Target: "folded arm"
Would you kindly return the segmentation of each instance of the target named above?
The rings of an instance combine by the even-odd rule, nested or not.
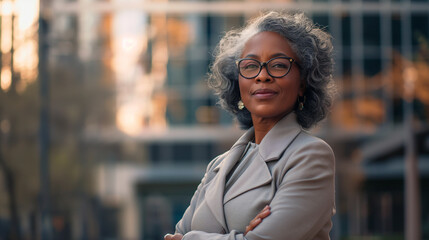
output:
[[[323,229],[330,220],[334,206],[334,159],[332,151],[326,143],[322,142],[313,142],[298,150],[288,159],[288,166],[285,170],[284,176],[270,205],[271,209],[271,214],[264,219],[252,230],[246,234],[233,230],[227,234],[212,233],[208,233],[200,231],[182,231],[180,226],[176,229],[177,233],[184,234],[183,240],[282,240],[289,239],[294,240],[307,239],[311,239]]]

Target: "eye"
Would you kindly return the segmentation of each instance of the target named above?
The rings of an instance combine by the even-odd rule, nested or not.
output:
[[[240,69],[246,71],[258,70],[260,68],[260,64],[257,61],[249,59],[245,59],[241,61],[239,65]]]
[[[290,67],[290,63],[287,59],[283,59],[281,58],[279,59],[275,59],[271,62],[269,64],[269,68],[279,70],[286,70]]]
[[[283,63],[275,63],[271,65],[271,68],[280,69],[287,69],[288,67],[289,66]]]
[[[259,65],[255,63],[249,63],[245,64],[242,68],[245,70],[251,70],[258,69],[259,67]]]

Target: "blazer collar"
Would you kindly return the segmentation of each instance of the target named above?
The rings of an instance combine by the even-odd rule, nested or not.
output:
[[[250,190],[266,184],[273,180],[271,174],[266,162],[279,159],[285,150],[293,140],[294,140],[301,130],[300,126],[296,120],[296,115],[293,113],[288,115],[278,122],[267,134],[257,148],[258,154],[254,157],[246,170],[243,174],[224,196],[224,203],[225,203],[238,196]],[[238,140],[236,146],[246,146],[244,145],[254,137],[254,130],[249,130],[242,138]],[[252,179],[252,181],[248,181],[248,179]],[[259,176],[256,179],[255,176]]]
[[[246,177],[240,177],[241,184],[236,184],[229,190],[228,195],[224,197],[225,177],[240,158],[248,142],[254,138],[254,129],[252,128],[245,132],[234,145],[219,165],[212,170],[218,173],[211,182],[211,189],[205,193],[205,198],[208,205],[218,222],[222,225],[224,229],[228,229],[224,216],[223,205],[225,202],[249,190],[270,182],[272,178],[266,162],[278,159],[284,151],[300,132],[301,128],[297,122],[295,113],[290,113],[278,122],[267,134],[259,145],[259,154],[252,162],[248,169],[244,174],[255,174],[259,177],[253,182],[246,182]]]
[[[284,151],[295,138],[302,130],[302,127],[298,123],[296,119],[297,115],[293,112],[291,112],[278,122],[267,134],[259,145],[259,152],[263,160],[267,162],[278,159]],[[235,144],[231,147],[230,152],[237,152],[237,150],[241,154],[248,142],[254,139],[254,129],[255,128],[251,127],[237,140]],[[226,158],[222,163],[215,167],[214,170],[216,173],[222,165],[226,162]]]
[[[232,168],[239,159],[242,153],[243,153],[248,142],[254,139],[254,134],[253,127],[252,127],[243,134],[234,144],[229,151],[224,160],[213,169],[213,171],[218,172],[221,167],[223,168],[228,168],[228,167]],[[228,165],[227,167],[223,166]]]
[[[259,152],[261,156],[266,162],[279,159],[285,150],[289,145],[296,137],[302,130],[301,126],[298,124],[295,113],[291,112],[278,122],[267,134],[259,145]]]

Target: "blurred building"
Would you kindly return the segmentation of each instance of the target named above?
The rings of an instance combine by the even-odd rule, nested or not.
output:
[[[405,69],[413,69],[412,90],[413,126],[418,144],[418,154],[422,192],[422,225],[424,238],[429,238],[429,197],[427,189],[429,178],[428,137],[427,133],[429,113],[429,0],[347,0],[247,1],[89,0],[42,1],[41,16],[49,27],[46,36],[48,48],[44,50],[48,57],[52,99],[52,140],[65,145],[73,143],[78,151],[74,156],[82,168],[79,172],[79,191],[69,195],[76,199],[73,210],[64,208],[61,204],[53,205],[54,232],[60,239],[161,239],[165,233],[174,231],[174,224],[179,220],[204,172],[206,165],[212,158],[228,149],[241,134],[232,118],[216,106],[216,99],[205,84],[215,46],[226,31],[239,27],[263,9],[301,10],[332,34],[336,59],[335,79],[340,94],[330,118],[312,131],[332,144],[337,156],[337,214],[334,220],[333,239],[350,239],[376,235],[387,239],[404,239],[404,156],[406,139],[403,135],[405,90],[411,86],[404,76]],[[73,127],[65,132],[61,126],[65,119],[75,119]],[[1,78],[2,88],[8,84],[2,69]],[[61,154],[51,156],[51,162],[59,161]],[[75,136],[75,140],[67,142],[66,136]],[[69,100],[77,104],[62,105]]]
[[[402,236],[403,230],[403,175],[400,171],[392,181],[399,181],[396,190],[371,191],[373,184],[379,184],[368,167],[372,159],[364,154],[368,141],[391,138],[387,133],[401,129],[403,124],[404,68],[412,65],[418,72],[415,80],[416,92],[414,103],[416,121],[424,127],[428,117],[428,74],[427,43],[429,35],[429,3],[424,1],[339,1],[247,2],[244,10],[241,2],[223,2],[131,1],[58,1],[52,2],[50,19],[52,40],[51,57],[58,65],[74,56],[82,70],[82,82],[92,81],[91,74],[110,72],[112,119],[109,124],[88,121],[85,132],[88,155],[95,152],[96,186],[102,206],[110,210],[100,212],[114,214],[106,219],[117,219],[100,227],[99,237],[157,239],[173,228],[187,204],[190,196],[201,177],[206,163],[233,143],[240,133],[233,130],[231,118],[215,107],[216,99],[211,95],[204,82],[214,48],[225,31],[239,27],[248,19],[257,14],[261,8],[302,10],[332,34],[336,51],[336,79],[340,92],[340,97],[331,118],[315,132],[331,142],[337,150],[339,177],[339,209],[334,233],[335,237],[374,235]],[[386,212],[373,219],[374,210],[380,208]],[[378,178],[391,183],[383,174],[389,173],[379,170]],[[428,210],[423,212],[424,224],[428,222]],[[422,181],[427,182],[427,171],[422,171]],[[352,164],[356,164],[352,172],[347,172]],[[400,152],[396,157],[404,160]]]

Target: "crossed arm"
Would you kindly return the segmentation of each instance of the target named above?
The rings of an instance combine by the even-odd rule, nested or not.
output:
[[[312,239],[316,237],[323,239],[327,238],[331,225],[330,218],[332,217],[334,205],[334,158],[332,151],[326,143],[316,142],[312,142],[294,150],[292,154],[288,156],[288,165],[284,169],[283,178],[276,191],[275,196],[271,202],[269,209],[262,210],[249,224],[246,228],[244,233],[240,233],[235,230],[225,234],[213,233],[209,233],[198,231],[186,231],[181,227],[190,225],[189,217],[183,218],[176,232],[189,235],[188,239],[214,239],[218,240],[243,239]],[[181,240],[183,236],[180,234],[170,235],[165,236],[164,240]],[[188,214],[192,214],[192,209]]]
[[[246,226],[246,229],[244,235],[247,235],[248,232],[251,231],[257,227],[263,220],[265,218],[270,215],[271,211],[270,212],[270,207],[271,206],[267,205],[259,212],[255,218],[251,220],[248,226]],[[183,236],[182,234],[178,233],[174,234],[167,234],[164,236],[164,240],[182,240]]]

